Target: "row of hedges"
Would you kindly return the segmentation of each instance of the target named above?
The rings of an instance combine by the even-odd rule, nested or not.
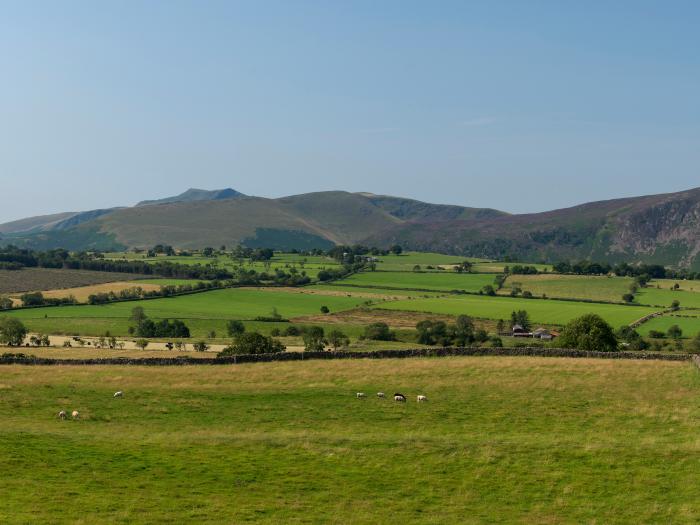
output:
[[[636,359],[678,361],[686,361],[691,359],[691,354],[665,354],[623,351],[624,352],[599,352],[568,349],[550,349],[534,347],[520,348],[474,348],[458,348],[385,350],[358,352],[285,352],[269,354],[242,355],[219,358],[166,357],[160,358],[113,358],[67,359],[45,358],[33,356],[20,356],[9,354],[0,356],[0,364],[55,365],[128,365],[151,366],[204,365],[237,364],[258,362],[348,359],[373,359],[462,356],[524,356],[619,359]]]

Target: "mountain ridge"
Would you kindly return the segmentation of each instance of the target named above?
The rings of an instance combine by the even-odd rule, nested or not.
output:
[[[428,250],[467,256],[494,258],[510,257],[522,260],[594,259],[600,261],[650,262],[677,266],[696,267],[700,266],[700,188],[671,193],[604,200],[539,213],[511,214],[495,209],[436,204],[406,198],[362,192],[331,191],[307,193],[272,199],[245,195],[229,188],[211,191],[191,189],[175,197],[141,202],[137,206],[35,217],[0,225],[3,242],[43,248],[62,246],[69,249],[143,248],[162,243],[188,249],[239,243],[288,249],[359,243],[385,246],[399,244],[408,249]]]

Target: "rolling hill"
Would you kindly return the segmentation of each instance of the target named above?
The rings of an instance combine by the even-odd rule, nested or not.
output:
[[[569,208],[533,214],[509,214],[498,210],[434,204],[392,196],[334,191],[310,193],[274,199],[247,196],[230,189],[211,191],[191,189],[181,195],[153,201],[144,201],[133,207],[37,217],[0,225],[1,242],[43,249],[61,246],[70,249],[95,249],[147,247],[162,243],[181,248],[194,248],[242,243],[251,246],[266,246],[280,249],[326,247],[336,244],[362,243],[380,246],[399,244],[409,249],[426,250],[468,256],[499,258],[506,256],[533,261],[589,258],[600,261],[637,261],[698,268],[700,260],[700,188],[676,193],[595,202]]]

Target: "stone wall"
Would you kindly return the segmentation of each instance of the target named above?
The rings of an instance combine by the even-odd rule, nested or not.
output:
[[[284,352],[272,354],[243,355],[218,358],[167,357],[147,358],[112,358],[64,359],[9,355],[0,356],[0,364],[53,365],[124,365],[157,366],[210,365],[241,364],[248,363],[282,361],[296,361],[330,359],[369,359],[465,356],[529,356],[552,357],[657,360],[676,361],[689,361],[692,355],[683,353],[665,354],[628,351],[620,352],[597,352],[567,349],[557,349],[532,347],[522,348],[476,348],[460,348],[385,350],[358,352]],[[693,361],[700,366],[699,356],[692,356]]]

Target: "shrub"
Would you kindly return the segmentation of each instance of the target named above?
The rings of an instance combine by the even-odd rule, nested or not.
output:
[[[301,330],[298,326],[290,325],[285,329],[283,334],[286,336],[298,336],[301,334]]]
[[[149,341],[145,339],[142,338],[135,341],[136,346],[142,350],[143,350],[149,345]]]
[[[328,314],[330,311],[328,307],[326,306],[321,306],[320,311],[324,314]]]
[[[661,339],[665,338],[666,334],[663,332],[656,330],[650,330],[649,333],[649,337],[652,338],[657,339]]]
[[[616,351],[618,348],[617,338],[609,324],[596,314],[587,314],[571,321],[567,324],[562,333],[560,339],[560,345],[563,347],[594,351]]]

